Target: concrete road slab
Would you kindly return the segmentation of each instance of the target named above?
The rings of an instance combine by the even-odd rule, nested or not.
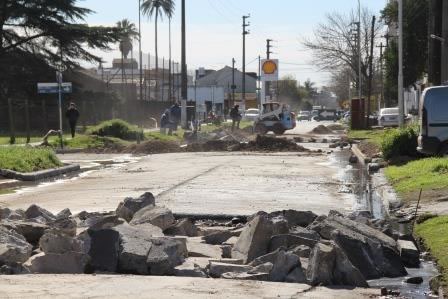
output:
[[[230,298],[234,299],[241,298],[247,299],[272,298],[307,298],[370,298],[379,297],[379,291],[371,289],[343,289],[315,288],[302,284],[293,284],[251,281],[240,281],[216,279],[210,279],[175,277],[153,277],[114,275],[20,275],[16,276],[0,276],[0,298],[106,298],[110,299],[119,298],[155,298],[159,299],[172,298],[192,299],[221,298]]]
[[[155,155],[144,157],[136,162],[120,167],[114,167],[91,171],[79,177],[26,188],[15,194],[0,195],[0,205],[16,208],[26,208],[32,204],[38,204],[53,212],[57,212],[65,208],[70,208],[73,212],[86,211],[107,211],[114,210],[120,201],[129,196],[137,196],[148,191],[156,195],[158,203],[166,206],[177,213],[249,215],[260,210],[271,211],[283,209],[311,210],[317,213],[326,213],[332,209],[346,211],[352,209],[353,199],[350,195],[337,193],[338,185],[334,183],[339,169],[330,163],[327,155],[312,155],[299,153],[256,154],[236,153],[181,153]]]

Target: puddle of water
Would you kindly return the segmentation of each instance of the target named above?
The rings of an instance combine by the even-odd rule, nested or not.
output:
[[[428,298],[439,298],[436,296],[432,297],[429,286],[429,280],[433,277],[439,274],[433,262],[424,261],[419,269],[413,269],[407,268],[408,274],[406,277],[392,278],[384,278],[368,281],[370,287],[374,288],[378,288],[385,287],[388,289],[400,291],[400,295],[405,298],[421,299]],[[417,277],[415,276],[423,277],[423,283],[419,285],[415,285],[406,283],[405,280],[410,277]]]

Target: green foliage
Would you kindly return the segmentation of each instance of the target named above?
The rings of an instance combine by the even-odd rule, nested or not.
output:
[[[410,162],[402,166],[390,166],[386,168],[385,173],[387,177],[394,187],[399,193],[405,194],[415,192],[423,188],[423,190],[441,189],[448,188],[448,176],[446,175],[448,168],[448,159],[444,158],[427,158]]]
[[[443,283],[444,288],[446,292],[448,277],[448,252],[447,248],[448,240],[448,216],[440,216],[435,218],[430,219],[416,226],[415,232],[423,241],[426,247],[426,248],[430,250],[431,254],[436,260],[438,264],[441,268],[444,280]]]
[[[384,158],[389,159],[400,156],[415,156],[417,153],[416,149],[417,147],[417,141],[418,135],[414,127],[409,127],[402,129],[396,129],[388,130],[383,139],[381,146]]]
[[[120,119],[112,119],[114,120],[105,121],[94,127],[88,129],[86,133],[90,135],[106,136],[111,137],[119,138],[125,140],[136,140],[138,139],[143,140],[144,136],[142,131],[136,126],[130,124]]]
[[[348,137],[352,139],[360,139],[374,144],[379,147],[380,147],[385,135],[387,134],[388,130],[350,130],[348,134]]]
[[[413,84],[420,79],[427,70],[428,48],[427,44],[428,38],[428,25],[429,17],[428,13],[429,9],[427,0],[404,0],[403,6],[404,20],[403,32],[404,42],[404,53],[403,57],[404,69],[404,85],[408,86]],[[393,37],[389,41],[389,47],[386,48],[385,56],[386,74],[386,91],[388,98],[396,100],[397,95],[398,61],[398,51],[397,42]],[[398,20],[398,1],[390,1],[382,12],[382,18],[386,24],[394,26]],[[394,103],[388,103],[390,106]]]
[[[52,150],[43,148],[34,148],[26,146],[2,146],[0,149],[0,169],[7,169],[20,172],[31,172],[46,169],[55,168],[63,165],[56,156]]]

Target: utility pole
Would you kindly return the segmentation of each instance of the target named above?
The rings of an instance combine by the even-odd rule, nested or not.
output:
[[[164,100],[164,93],[165,77],[165,57],[163,57],[162,68],[162,76],[161,87],[162,95],[161,97],[163,103]]]
[[[403,84],[404,86],[403,77],[403,0],[399,0],[399,36],[398,44],[399,60],[398,86],[398,93],[399,115],[399,126],[402,127],[404,126],[404,103]]]
[[[261,57],[259,54],[258,59],[258,81],[257,98],[257,104],[260,105],[261,105],[261,72]]]
[[[371,102],[372,87],[373,67],[373,59],[374,39],[374,35],[376,18],[374,15],[372,19],[371,36],[370,50],[369,61],[369,73],[368,90],[367,111],[367,128],[371,127],[370,126],[370,122]]]
[[[232,88],[231,86],[232,92],[232,106],[235,105],[235,91],[236,87],[235,82],[235,62],[236,62],[234,58],[232,58]],[[229,109],[231,108],[230,106]]]
[[[186,115],[187,110],[186,106],[187,100],[188,95],[187,94],[188,83],[187,79],[187,75],[186,52],[186,29],[185,0],[182,0],[182,29],[182,40],[181,38],[182,47],[181,45],[182,51],[181,59],[182,85],[181,83],[182,100],[181,111],[182,109],[181,119],[182,127],[186,127],[187,120]]]
[[[148,52],[148,101],[152,100],[151,99],[151,64],[150,60],[151,60],[150,52]]]
[[[172,54],[171,35],[171,16],[169,19],[169,39],[170,37],[169,44],[169,63],[168,78],[169,84],[168,101],[171,102],[172,100],[172,83],[171,85],[172,79],[172,67],[171,69]]]
[[[273,42],[273,40],[271,39],[267,39],[266,42],[266,58],[269,59],[270,59],[270,54],[274,54],[273,53],[271,50],[272,47],[271,42]],[[268,81],[266,81],[265,84],[266,85],[265,90],[265,96],[268,95],[270,100],[271,100],[272,96],[270,90],[270,82]],[[263,101],[266,102],[266,100]]]
[[[143,78],[142,53],[142,49],[141,30],[141,0],[139,0],[139,42],[139,62],[140,74],[139,78],[140,84],[140,100],[143,100]]]
[[[384,99],[384,79],[383,60],[383,51],[384,47],[383,43],[379,43],[381,44],[378,46],[380,49],[380,71],[381,83],[380,81],[381,89],[381,102],[379,102],[379,110],[383,106],[385,102]]]
[[[360,0],[358,0],[358,17],[359,17],[357,25],[358,41],[358,70],[359,76],[358,81],[359,79],[358,85],[359,91],[358,93],[359,99],[361,102],[362,94],[362,62],[361,43],[361,9]]]
[[[245,21],[249,18],[250,18],[250,14],[246,16],[243,16],[243,47],[242,68],[242,107],[245,111],[246,97],[246,54],[246,36],[250,33],[246,28],[250,26],[250,23]]]

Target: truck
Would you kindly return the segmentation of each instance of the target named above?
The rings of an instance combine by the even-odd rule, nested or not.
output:
[[[431,155],[448,156],[448,86],[438,86],[425,89],[420,100],[420,133],[418,139],[418,146],[417,150],[422,154]]]
[[[285,131],[293,129],[296,127],[296,116],[294,112],[292,112],[290,106],[288,105],[276,102],[270,102],[262,105],[262,109],[261,113],[259,117],[254,123],[254,132],[263,135],[271,131],[277,135],[281,135],[285,133]]]

